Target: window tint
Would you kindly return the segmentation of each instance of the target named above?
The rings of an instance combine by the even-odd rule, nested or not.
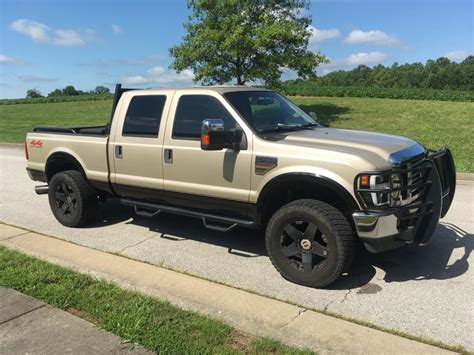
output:
[[[276,93],[267,91],[240,91],[224,93],[224,95],[231,104],[249,124],[253,126],[257,131],[261,131],[281,128],[281,126],[294,126],[308,124],[316,124],[316,122],[302,110],[297,106],[282,96]]]
[[[167,97],[163,95],[148,95],[146,96],[136,96],[131,99],[126,115],[123,128],[122,135],[133,135],[157,137],[164,105]]]
[[[235,128],[236,122],[224,106],[214,97],[206,95],[184,95],[180,97],[176,111],[173,129],[173,138],[200,138],[202,121],[206,119],[223,119],[225,130]]]

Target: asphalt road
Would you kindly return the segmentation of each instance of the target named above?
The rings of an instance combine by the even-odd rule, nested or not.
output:
[[[440,223],[430,244],[424,247],[407,246],[400,249],[380,254],[360,252],[350,273],[346,274],[329,289],[321,290],[295,285],[283,279],[270,263],[264,248],[263,232],[240,229],[225,234],[206,230],[197,219],[165,214],[149,219],[135,216],[132,209],[119,205],[116,200],[101,206],[99,222],[91,228],[71,229],[61,226],[54,218],[49,208],[47,197],[34,194],[35,182],[30,181],[26,173],[23,152],[17,149],[0,148],[0,221],[23,227],[97,249],[122,254],[129,257],[202,277],[317,310],[322,310],[421,337],[441,341],[447,344],[464,346],[474,352],[474,277],[472,252],[474,245],[474,183],[458,183],[455,200],[448,215]]]

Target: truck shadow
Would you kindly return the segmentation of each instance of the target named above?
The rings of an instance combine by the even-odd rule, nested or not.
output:
[[[317,118],[316,118],[318,122],[325,125],[330,125],[332,122],[346,120],[348,119],[340,116],[351,112],[351,109],[349,107],[334,105],[336,104],[320,103],[322,104],[304,105],[298,106],[307,113],[311,112],[315,112],[317,114]]]
[[[349,272],[342,275],[338,280],[327,289],[348,289],[365,287],[369,291],[372,279],[376,276],[376,268],[383,270],[385,283],[400,282],[415,280],[442,280],[455,278],[467,272],[469,268],[469,259],[474,247],[474,235],[464,231],[455,225],[447,223],[440,223],[437,228],[430,244],[422,247],[411,245],[379,254],[372,254],[366,251],[363,245],[359,247],[355,260]],[[123,206],[117,201],[111,201],[106,204],[102,204],[99,212],[100,220],[91,228],[99,228],[105,226],[125,222],[141,226],[157,233],[159,238],[180,242],[190,240],[211,244],[225,248],[229,254],[237,255],[243,258],[267,257],[264,239],[264,229],[253,229],[237,228],[227,233],[218,232],[206,229],[198,219],[170,214],[162,214],[152,219],[135,216],[133,209]]]
[[[349,273],[344,275],[329,288],[334,289],[344,289],[361,287],[370,283],[376,273],[376,268],[382,269],[385,274],[383,279],[386,283],[425,280],[442,280],[456,278],[469,270],[469,258],[474,247],[474,235],[468,233],[455,225],[447,223],[440,223],[437,228],[431,242],[425,246],[408,245],[398,249],[378,254],[371,254],[364,249],[359,251],[355,261]]]

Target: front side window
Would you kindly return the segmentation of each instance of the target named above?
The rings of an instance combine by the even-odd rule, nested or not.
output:
[[[208,119],[220,119],[224,121],[224,127],[227,131],[236,127],[236,123],[234,119],[228,111],[219,100],[214,97],[207,95],[184,95],[179,98],[174,121],[173,132],[173,138],[182,139],[199,139],[201,132],[202,121]]]
[[[163,110],[166,100],[166,95],[147,95],[145,96],[134,96],[131,100],[126,114],[122,134],[124,136],[135,136],[158,137],[158,133],[160,125]]]
[[[266,91],[238,91],[225,93],[224,96],[246,121],[258,132],[269,132],[273,131],[302,129],[312,126],[318,126],[317,122],[315,121],[307,114],[296,105],[284,97],[274,92]]]

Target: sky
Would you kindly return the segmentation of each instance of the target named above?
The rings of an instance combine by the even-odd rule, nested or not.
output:
[[[114,84],[119,82],[131,87],[192,86],[193,71],[187,70],[177,73],[168,68],[172,62],[167,49],[180,43],[185,33],[183,26],[190,12],[183,0],[170,0],[0,0],[0,98],[12,98],[23,97],[28,89],[35,88],[44,94],[70,84],[81,90],[93,90],[98,84],[113,88]],[[309,12],[312,17],[310,49],[325,54],[332,62],[317,69],[320,75],[339,69],[350,69],[361,64],[372,66],[382,64],[423,62],[427,60],[444,56],[458,62],[474,52],[474,35],[473,30],[474,8],[472,0],[313,0]],[[284,73],[283,79],[294,78],[294,73]]]

